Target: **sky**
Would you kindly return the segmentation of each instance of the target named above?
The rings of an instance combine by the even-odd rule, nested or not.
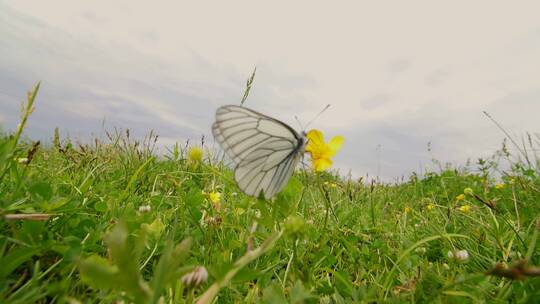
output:
[[[39,80],[43,82],[26,134],[33,139],[51,140],[55,126],[66,136],[83,141],[95,136],[103,136],[104,129],[127,128],[139,138],[153,130],[161,136],[159,142],[163,147],[188,140],[197,142],[203,134],[211,143],[211,127],[215,111],[221,105],[239,103],[248,77],[256,65],[257,75],[246,106],[279,119],[300,130],[295,115],[304,125],[328,104],[332,105],[308,127],[321,130],[328,139],[335,135],[343,135],[346,143],[335,158],[335,167],[343,174],[379,176],[388,180],[430,168],[432,158],[459,165],[491,154],[501,146],[504,135],[481,111],[486,111],[515,137],[538,132],[540,103],[540,1],[399,1],[142,1],[0,0],[0,124],[4,130],[13,130],[17,124],[20,104],[29,88]]]

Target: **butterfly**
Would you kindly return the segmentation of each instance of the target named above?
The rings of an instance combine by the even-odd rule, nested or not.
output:
[[[303,155],[307,141],[305,132],[298,133],[288,125],[278,120],[242,106],[226,105],[217,109],[215,122],[212,126],[212,132],[215,139],[227,155],[235,163],[234,177],[240,189],[248,195],[258,197],[262,195],[265,199],[270,199],[283,189],[292,175],[297,164]]]

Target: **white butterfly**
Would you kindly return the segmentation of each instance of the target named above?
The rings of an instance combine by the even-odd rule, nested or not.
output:
[[[305,131],[300,134],[286,124],[278,120],[241,106],[227,105],[219,108],[216,112],[216,120],[212,127],[213,136],[228,156],[235,162],[235,179],[240,189],[246,194],[257,197],[263,192],[265,199],[269,199],[282,190],[287,183],[304,152],[307,141]]]

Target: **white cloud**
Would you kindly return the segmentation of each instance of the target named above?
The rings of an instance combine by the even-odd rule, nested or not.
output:
[[[431,140],[437,157],[458,162],[498,148],[503,136],[482,114],[486,109],[514,132],[536,131],[540,82],[540,20],[537,16],[540,6],[536,0],[517,4],[489,1],[456,1],[445,3],[426,1],[411,1],[396,3],[349,1],[327,4],[308,1],[255,3],[251,1],[199,2],[166,1],[161,3],[105,0],[88,2],[16,0],[0,5],[9,26],[0,31],[4,37],[9,34],[11,46],[0,42],[0,55],[9,55],[10,63],[0,63],[0,67],[24,83],[39,77],[53,88],[55,100],[47,100],[56,107],[69,109],[71,115],[84,114],[85,119],[96,119],[105,114],[111,123],[136,124],[157,129],[173,139],[176,131],[186,138],[197,137],[203,131],[208,135],[214,109],[221,104],[238,102],[242,86],[253,66],[258,65],[258,74],[248,104],[296,125],[292,116],[296,114],[306,123],[328,103],[333,105],[312,125],[331,135],[341,133],[347,136],[343,152],[335,159],[344,172],[351,167],[357,175],[377,172],[376,146],[381,143],[381,174],[392,176],[419,169],[417,164],[429,162],[426,145]],[[83,98],[81,92],[93,92]],[[65,91],[73,95],[66,99]]]

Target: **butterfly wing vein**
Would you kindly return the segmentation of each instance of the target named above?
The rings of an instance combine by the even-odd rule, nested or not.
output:
[[[280,121],[240,106],[223,106],[216,111],[216,120],[212,127],[214,137],[227,155],[235,164],[235,179],[239,187],[248,195],[257,196],[262,192],[267,200],[283,189],[292,174],[303,153],[304,141],[292,128]]]

